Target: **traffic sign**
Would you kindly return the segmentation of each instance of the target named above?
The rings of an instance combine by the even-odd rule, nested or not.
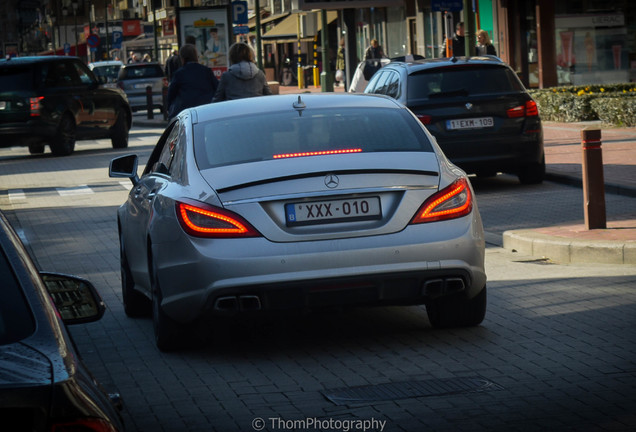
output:
[[[463,9],[463,0],[432,0],[431,5],[432,11],[437,12],[447,11],[452,12],[457,12]]]
[[[121,49],[123,38],[123,32],[121,31],[113,31],[112,34],[112,48],[119,49]]]
[[[233,23],[240,25],[248,23],[248,13],[247,1],[240,0],[236,0],[231,2]]]
[[[236,35],[241,34],[245,34],[249,33],[249,27],[246,25],[241,25],[233,27],[233,33]]]
[[[90,34],[87,38],[87,44],[90,48],[94,48],[100,45],[100,40],[99,36],[93,33],[94,34]]]
[[[64,53],[68,54],[69,52],[70,54],[71,47],[69,43],[65,43],[63,47],[64,51]]]

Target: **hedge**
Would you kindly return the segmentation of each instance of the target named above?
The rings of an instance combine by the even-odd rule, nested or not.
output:
[[[636,85],[632,83],[620,84],[575,86],[558,87],[546,89],[532,89],[528,91],[539,106],[540,115],[543,120],[563,122],[574,122],[596,120],[600,120],[603,124],[622,127],[636,127]]]

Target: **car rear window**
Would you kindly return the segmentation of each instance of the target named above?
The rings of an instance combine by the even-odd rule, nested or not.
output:
[[[30,309],[4,252],[0,249],[0,284],[0,319],[0,345],[10,344],[21,340],[31,335],[35,330],[35,324]]]
[[[146,66],[138,66],[122,68],[120,72],[119,79],[127,79],[150,78],[158,78],[164,76],[163,71],[158,65],[148,65]]]
[[[269,113],[220,119],[198,124],[194,132],[196,159],[201,170],[217,166],[267,160],[296,155],[311,155],[334,154],[357,152],[394,152],[398,151],[421,152],[433,152],[432,145],[419,123],[407,110],[372,108],[338,109],[307,110],[300,115],[295,111]]]
[[[408,83],[408,100],[451,97],[463,97],[473,95],[493,94],[526,91],[519,80],[511,70],[505,67],[479,66],[481,67],[465,67],[436,69],[418,72],[410,75]]]
[[[121,67],[120,65],[112,65],[108,66],[100,66],[93,68],[93,72],[98,78],[103,77],[109,80],[113,80],[117,79],[119,71]]]
[[[33,66],[0,66],[0,91],[14,91],[33,90],[34,88]]]

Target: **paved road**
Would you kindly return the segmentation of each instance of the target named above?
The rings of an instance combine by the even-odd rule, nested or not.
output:
[[[126,318],[121,304],[118,245],[115,223],[115,209],[125,198],[130,184],[107,177],[107,163],[113,156],[134,151],[147,156],[160,131],[134,128],[128,150],[113,150],[106,140],[79,143],[73,157],[29,156],[25,148],[0,149],[0,208],[10,216],[34,252],[40,268],[76,274],[92,279],[109,307],[102,321],[70,329],[87,363],[108,388],[120,390],[126,405],[125,420],[132,431],[195,431],[322,430],[448,431],[475,430],[636,430],[636,269],[632,266],[575,265],[563,266],[500,249],[502,231],[582,220],[580,189],[548,182],[539,186],[520,186],[515,178],[503,176],[474,182],[488,237],[489,310],[483,325],[474,329],[432,330],[422,307],[360,309],[260,319],[222,328],[190,350],[169,354],[160,353],[154,346],[151,320]],[[608,219],[636,212],[636,199],[608,195]]]

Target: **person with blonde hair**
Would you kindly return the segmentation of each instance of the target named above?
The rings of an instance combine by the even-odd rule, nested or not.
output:
[[[476,49],[477,55],[491,55],[496,56],[496,50],[494,46],[491,41],[487,31],[480,29],[477,33],[477,45]]]
[[[247,43],[239,42],[234,44],[230,47],[228,55],[230,65],[227,71],[222,74],[219,85],[213,100],[214,102],[266,95],[271,95],[272,93],[269,87],[264,73],[256,66],[254,53],[251,47]]]

